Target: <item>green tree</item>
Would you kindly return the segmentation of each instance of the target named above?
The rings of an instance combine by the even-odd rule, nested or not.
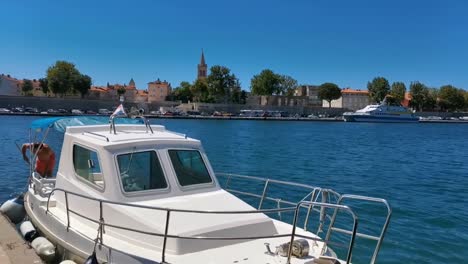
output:
[[[210,99],[208,88],[208,85],[205,79],[197,79],[193,85],[190,88],[193,97],[193,101],[198,102],[203,102],[205,103],[213,101],[211,97]]]
[[[372,82],[368,82],[367,86],[369,93],[369,94],[373,101],[377,102],[381,102],[389,93],[390,89],[390,86],[388,80],[383,77],[377,77],[372,80]]]
[[[48,86],[54,94],[59,94],[63,96],[64,94],[72,92],[74,88],[74,85],[80,76],[80,72],[76,69],[74,64],[69,62],[63,61],[57,61],[54,66],[49,67],[47,71]]]
[[[31,80],[23,79],[22,90],[23,94],[26,95],[31,95],[31,91],[33,90],[33,84]]]
[[[412,98],[411,103],[412,106],[416,108],[416,110],[421,111],[422,111],[424,104],[427,100],[429,93],[429,91],[427,87],[423,84],[417,81],[416,82],[412,82],[410,85],[410,93]]]
[[[451,85],[445,85],[440,88],[439,95],[439,99],[440,99],[439,103],[444,110],[454,111],[456,110],[463,109],[463,108],[465,104],[464,98],[463,91]]]
[[[119,87],[116,92],[117,92],[117,93],[119,97],[125,94],[126,92],[126,91],[125,87]]]
[[[234,74],[231,74],[230,69],[224,66],[216,65],[210,68],[210,73],[207,78],[207,82],[208,86],[209,96],[215,100],[215,102],[223,102],[225,103],[232,102],[232,94],[233,90],[238,88],[238,84],[239,84],[238,80]]]
[[[391,87],[390,95],[395,98],[396,102],[400,103],[404,100],[406,91],[406,87],[404,83],[402,82],[394,82]]]
[[[326,100],[329,104],[329,108],[331,108],[331,101],[337,99],[341,98],[341,89],[336,84],[332,83],[324,83],[319,86],[318,95],[319,99],[322,100]]]
[[[272,70],[266,69],[256,76],[255,74],[251,80],[251,90],[252,94],[257,95],[264,95],[281,94],[281,77],[273,72]]]
[[[465,110],[468,109],[468,91],[465,91],[464,92],[463,91],[465,104],[464,108]]]
[[[298,84],[296,80],[290,76],[286,75],[281,75],[280,78],[280,86],[281,94],[289,96],[293,96]]]
[[[88,92],[91,87],[92,81],[90,76],[81,74],[80,75],[75,81],[74,85],[74,90],[80,93],[81,94],[81,98],[84,98],[84,95],[88,93]]]
[[[244,90],[241,91],[240,99],[240,103],[242,104],[246,104],[247,100],[247,92]]]
[[[438,96],[439,90],[436,88],[426,88],[423,92],[423,102],[422,109],[428,111],[433,111],[435,110],[437,106]]]
[[[181,102],[186,103],[193,100],[193,96],[191,91],[191,87],[190,83],[184,81],[182,82],[181,82],[179,86],[174,89],[173,94],[173,99],[176,100],[183,101]]]
[[[44,94],[48,94],[49,90],[48,86],[48,82],[47,78],[40,78],[39,81],[41,89]]]

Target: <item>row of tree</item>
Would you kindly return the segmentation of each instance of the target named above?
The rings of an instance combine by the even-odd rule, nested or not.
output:
[[[282,95],[293,96],[294,92],[297,87],[297,81],[290,76],[286,75],[282,75],[274,73],[271,69],[265,69],[258,74],[253,76],[251,80],[251,93],[254,95]]]
[[[210,68],[210,73],[206,79],[199,79],[192,83],[184,81],[176,88],[168,98],[168,100],[179,100],[185,102],[189,101],[211,103],[236,103],[245,104],[247,96],[247,92],[241,89],[239,80],[235,75],[231,73],[230,69],[224,66],[217,65]],[[251,79],[251,95],[282,95],[293,96],[298,82],[290,76],[277,74],[271,70],[265,69]]]
[[[217,65],[210,68],[210,73],[206,79],[198,79],[192,84],[185,81],[181,82],[179,86],[174,89],[171,95],[169,95],[167,99],[172,101],[179,100],[183,102],[194,101],[194,102],[213,103],[236,103],[245,104],[247,96],[247,92],[241,89],[239,80],[230,70],[230,69],[224,66]]]
[[[49,67],[46,72],[46,77],[38,80],[41,89],[45,95],[51,92],[57,95],[74,94],[80,94],[83,98],[88,92],[92,83],[92,79],[87,75],[80,73],[73,63],[62,61],[57,61],[54,65]],[[23,81],[22,90],[24,94],[29,94],[33,89],[33,81],[24,79]]]
[[[235,103],[246,104],[247,92],[241,89],[239,79],[225,66],[216,65],[210,68],[210,73],[206,79],[199,79],[192,83],[182,82],[167,99],[174,100],[214,103]],[[418,111],[432,111],[436,110],[449,111],[468,109],[468,92],[451,85],[445,85],[439,88],[430,88],[418,81],[410,83],[409,90],[411,97],[410,105]],[[59,95],[80,93],[82,97],[90,90],[92,79],[87,75],[81,73],[72,62],[58,61],[47,69],[46,77],[38,80],[41,88],[44,93],[52,92]],[[298,82],[292,77],[275,73],[269,69],[265,69],[251,79],[251,95],[280,95],[293,96]],[[403,82],[395,82],[390,85],[387,79],[383,77],[376,77],[367,84],[369,95],[373,101],[380,102],[386,98],[392,103],[398,104],[404,100],[407,89]],[[318,95],[319,99],[328,101],[331,107],[331,101],[341,97],[341,89],[335,83],[325,83],[319,86]],[[24,79],[22,89],[26,95],[33,90],[33,82]],[[118,93],[125,93],[124,89]]]
[[[411,83],[409,87],[409,93],[411,96],[410,106],[419,111],[432,111],[436,110],[447,111],[454,111],[468,108],[468,92],[451,85],[445,85],[438,88],[430,88],[417,81]],[[383,77],[375,77],[367,86],[371,99],[376,102],[380,102],[386,97],[397,104],[403,101],[407,90],[405,84],[401,82],[395,82],[390,86],[388,80]]]

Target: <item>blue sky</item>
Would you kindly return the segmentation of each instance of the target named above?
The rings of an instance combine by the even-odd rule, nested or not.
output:
[[[301,84],[318,84],[332,81],[343,87],[365,89],[367,82],[376,76],[385,76],[390,82],[401,81],[407,83],[417,80],[435,88],[448,83],[468,90],[468,2],[460,0],[427,1],[394,0],[388,1],[362,0],[246,1],[211,1],[148,0],[136,1],[54,1],[6,1],[1,4],[0,19],[2,30],[0,37],[0,72],[10,74],[18,78],[39,78],[44,76],[47,68],[57,60],[73,61],[81,72],[90,75],[97,86],[109,83],[127,83],[133,77],[139,89],[146,89],[146,83],[157,78],[171,82],[174,88],[182,81],[193,81],[196,76],[196,67],[203,47],[208,65],[226,65],[240,80],[243,88],[249,90],[251,77],[266,68],[294,77]]]

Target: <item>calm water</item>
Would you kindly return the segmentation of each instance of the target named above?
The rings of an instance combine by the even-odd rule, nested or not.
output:
[[[165,125],[168,129],[187,134],[202,141],[215,171],[254,175],[295,181],[334,189],[341,193],[351,193],[386,198],[395,210],[379,257],[379,263],[467,263],[468,249],[468,125],[446,124],[376,124],[252,121],[192,120],[153,120],[153,122]],[[0,116],[0,150],[4,153],[0,157],[1,182],[0,187],[0,201],[4,201],[10,194],[24,186],[27,169],[14,143],[26,141],[28,137],[27,127],[34,117],[14,117]],[[52,144],[60,143],[60,136],[54,135],[48,142]]]

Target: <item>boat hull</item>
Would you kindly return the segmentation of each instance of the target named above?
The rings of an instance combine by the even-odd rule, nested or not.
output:
[[[383,116],[361,115],[344,115],[344,120],[347,122],[366,122],[387,123],[415,123],[419,122],[419,118],[417,117],[401,117],[387,116],[389,117]]]

